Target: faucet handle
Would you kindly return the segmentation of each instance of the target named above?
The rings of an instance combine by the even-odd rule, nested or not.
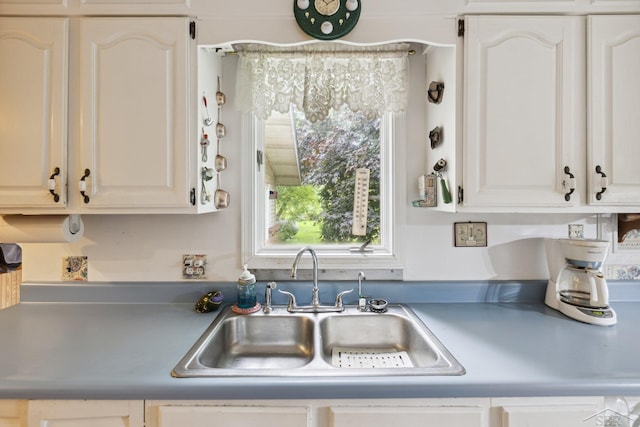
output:
[[[297,307],[297,305],[295,297],[291,292],[285,291],[278,289],[277,289],[279,293],[287,295],[289,297],[288,310],[290,310],[293,308]]]
[[[343,296],[346,294],[353,292],[354,289],[350,289],[350,290],[343,291],[339,293],[336,297],[335,306],[340,308],[343,307]]]

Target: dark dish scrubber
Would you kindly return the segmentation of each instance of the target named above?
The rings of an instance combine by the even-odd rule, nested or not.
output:
[[[200,313],[206,313],[214,311],[218,309],[221,305],[223,301],[223,295],[221,291],[214,290],[204,295],[196,302],[195,306],[195,310]]]

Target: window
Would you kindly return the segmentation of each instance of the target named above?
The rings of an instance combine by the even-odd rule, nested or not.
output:
[[[338,110],[332,110],[324,120],[313,122],[307,120],[304,113],[292,106],[292,113],[285,115],[275,114],[265,121],[265,149],[264,154],[265,194],[269,198],[265,214],[268,231],[263,245],[314,245],[337,244],[361,245],[367,242],[374,245],[380,244],[380,117],[366,118],[362,112],[354,112],[344,106]],[[369,172],[368,199],[366,229],[354,235],[352,230],[356,173],[357,168],[364,168]]]
[[[244,102],[250,105],[245,111],[243,142],[247,140],[243,178],[244,207],[243,212],[243,258],[253,269],[288,269],[299,248],[310,245],[317,252],[322,269],[375,269],[389,272],[378,277],[396,278],[401,262],[397,215],[405,209],[403,204],[393,203],[398,194],[404,195],[404,178],[397,180],[395,172],[403,156],[396,155],[402,146],[406,97],[406,54],[400,56],[400,68],[377,57],[370,60],[351,52],[349,58],[336,55],[307,62],[296,56],[303,64],[288,59],[283,63],[243,64],[242,54],[238,65],[237,94],[240,106]],[[363,237],[351,234],[356,168],[367,168],[370,174],[366,233]],[[346,69],[353,71],[360,66],[358,72],[371,72],[371,79],[359,77],[358,88],[351,86],[353,78]],[[316,83],[314,88],[300,87],[299,81]],[[256,78],[256,72],[273,74]],[[254,93],[248,93],[246,89],[254,87]],[[288,74],[279,74],[283,68]],[[319,100],[315,105],[309,100]],[[261,60],[266,56],[260,51]],[[336,56],[340,61],[331,62]]]

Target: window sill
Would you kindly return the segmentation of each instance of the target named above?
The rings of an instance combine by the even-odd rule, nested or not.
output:
[[[363,272],[368,280],[403,281],[403,270],[400,268],[385,269],[381,268],[371,269],[373,268],[323,268],[320,266],[318,272],[318,280],[323,281],[357,281],[359,271]],[[290,275],[291,269],[286,267],[286,269],[274,267],[273,269],[265,269],[257,268],[252,270],[258,281],[309,281],[313,280],[311,268],[307,269],[300,268],[297,273],[296,279],[292,279]]]
[[[326,280],[353,280],[357,278],[358,272],[362,271],[372,280],[403,280],[403,265],[397,257],[382,251],[359,253],[331,250],[325,250],[314,248],[317,254],[319,278]],[[290,273],[298,248],[292,248],[289,250],[265,251],[251,258],[248,262],[249,268],[257,272],[256,276],[268,280],[291,280]],[[311,257],[303,255],[301,260],[297,279],[311,279],[312,264]]]

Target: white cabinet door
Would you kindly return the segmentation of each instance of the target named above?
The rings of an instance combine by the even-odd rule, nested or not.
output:
[[[51,400],[36,400],[28,402],[28,427],[40,427],[44,426],[53,427],[144,427],[144,401],[73,401]]]
[[[539,407],[534,406],[524,407],[502,407],[502,427],[525,427],[534,426],[557,427],[592,427],[597,425],[598,415],[595,408],[576,405],[575,406]]]
[[[640,205],[640,39],[640,15],[630,15],[626,16],[589,16],[588,67],[588,112],[588,151],[589,203],[596,205]]]
[[[67,114],[68,20],[59,18],[13,18],[0,18],[0,208],[21,207],[64,207],[66,202],[65,178],[66,174]],[[49,192],[49,182],[52,175],[55,183],[53,191],[58,197]]]
[[[189,118],[191,43],[188,18],[93,18],[81,20],[80,38],[81,140],[79,144],[79,164],[74,172],[76,181],[69,184],[76,189],[84,177],[87,198],[80,202],[84,208],[110,209],[144,207],[173,208],[191,206],[189,170],[190,153]]]
[[[463,149],[463,206],[515,207],[555,207],[571,206],[578,201],[578,190],[565,198],[571,187],[571,175],[579,177],[577,172],[585,167],[575,153],[575,145],[583,140],[585,124],[582,103],[584,99],[584,18],[563,16],[470,16],[465,18],[466,26],[464,38],[465,122]]]
[[[331,407],[331,422],[330,427],[349,427],[358,426],[377,427],[400,426],[431,426],[464,427],[480,427],[488,425],[488,409],[479,407],[458,407],[454,406],[444,407],[400,407]]]
[[[21,427],[25,425],[27,412],[27,401],[23,400],[0,400],[0,427]]]
[[[281,407],[259,406],[158,406],[157,419],[155,423],[151,421],[148,427],[209,427],[214,425],[228,427],[304,427],[310,424],[309,407]]]
[[[494,414],[496,418],[492,424],[503,427],[523,427],[534,426],[557,427],[585,427],[608,424],[597,424],[602,421],[603,406],[604,398],[595,397],[541,397],[519,398],[492,398],[492,405],[495,409]]]

